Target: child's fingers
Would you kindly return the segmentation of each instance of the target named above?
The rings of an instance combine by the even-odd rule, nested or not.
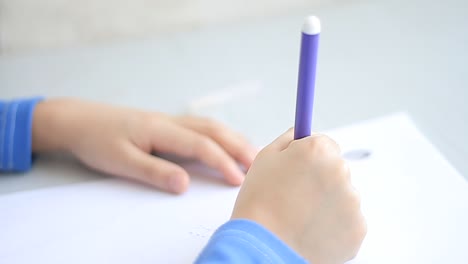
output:
[[[327,136],[319,133],[315,133],[310,136],[297,140],[292,143],[290,147],[295,147],[302,148],[303,151],[308,152],[312,149],[315,149],[315,151],[319,151],[323,153],[323,155],[327,154],[328,155],[333,155],[341,157],[341,151],[339,145],[334,140]]]
[[[221,123],[207,118],[191,116],[182,116],[175,119],[177,123],[184,127],[194,130],[199,133],[206,135],[212,139],[222,147],[234,158],[247,168],[250,167],[258,152],[246,139],[246,138],[230,129]]]
[[[152,141],[153,148],[158,151],[164,152],[198,160],[215,169],[221,172],[228,183],[234,185],[240,185],[244,177],[244,173],[240,169],[236,162],[223,148],[210,138],[194,131],[172,123],[166,123],[163,128],[160,124],[154,127],[154,137]]]
[[[126,176],[154,186],[163,190],[175,193],[182,193],[187,190],[189,183],[189,176],[183,168],[173,163],[156,157],[146,153],[134,146],[129,144],[124,151],[125,151],[124,177]]]

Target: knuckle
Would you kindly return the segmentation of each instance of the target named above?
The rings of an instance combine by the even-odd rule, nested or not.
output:
[[[342,180],[347,181],[349,180],[350,172],[349,166],[345,160],[341,158],[338,158],[335,165],[335,171],[336,173]]]
[[[288,149],[290,149],[296,151],[303,151],[305,149],[305,145],[302,141],[298,140],[294,140],[292,141],[291,141],[288,147]]]
[[[306,161],[308,162],[314,160],[316,157],[315,152],[315,148],[316,142],[312,140],[308,139],[303,139],[305,140],[295,140],[290,143],[289,148],[290,149],[294,152],[297,159],[302,161]]]
[[[329,137],[323,134],[317,134],[310,138],[314,141],[317,142],[318,146],[322,146],[328,144],[332,140]]]
[[[361,208],[361,198],[360,200],[359,196],[353,195],[349,200],[349,205],[348,205],[351,210],[356,211],[360,210]]]
[[[324,141],[323,136],[321,135],[317,135],[307,138],[307,144],[305,146],[308,148],[316,149],[320,148]]]
[[[351,193],[350,197],[348,198],[349,206],[354,210],[360,210],[361,206],[361,199],[359,193],[357,191],[353,190]]]
[[[243,135],[238,135],[236,139],[229,139],[229,141],[233,143],[229,144],[232,145],[228,148],[231,149],[232,155],[239,157],[247,153],[249,149],[251,149],[249,142],[246,137],[242,136]]]
[[[305,152],[311,155],[320,155],[322,156],[328,153],[331,148],[332,144],[334,144],[334,142],[328,137],[324,135],[320,134],[310,137],[305,140],[305,144],[301,144],[302,148],[301,148],[303,152]]]
[[[206,155],[211,152],[213,145],[213,143],[208,137],[202,136],[197,139],[197,140],[194,147],[194,155],[196,156],[201,155]]]
[[[145,112],[140,115],[142,125],[146,130],[149,127],[154,126],[152,125],[157,124],[157,122],[155,122],[155,117],[149,113],[147,113]]]
[[[248,138],[242,134],[237,132],[234,132],[234,136],[239,140],[240,144],[245,145],[250,145]]]
[[[322,154],[328,154],[332,153],[332,154],[336,153],[336,149],[339,149],[339,147],[337,143],[334,140],[327,136],[322,134],[318,135],[320,136],[316,136],[316,140],[317,142],[316,146],[317,150],[318,151]]]
[[[204,118],[203,116],[202,121],[204,124],[206,131],[210,134],[218,134],[222,128],[221,124],[213,119],[205,117]]]
[[[361,223],[360,226],[358,235],[359,241],[361,243],[367,234],[367,230],[368,230],[367,226],[367,222],[365,220],[364,215],[363,217],[361,213],[360,218],[361,219],[360,222]]]
[[[349,169],[346,163],[343,159],[339,158],[339,159],[332,160],[327,164],[324,166],[328,166],[327,170],[330,174],[324,175],[329,181],[330,185],[334,187],[337,186],[347,186],[349,183]],[[349,195],[352,196],[352,194]]]

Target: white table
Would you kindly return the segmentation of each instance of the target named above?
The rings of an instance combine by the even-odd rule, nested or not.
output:
[[[468,2],[461,0],[433,1],[414,0],[374,1],[361,0],[326,6],[316,10],[305,10],[302,14],[263,21],[259,21],[174,34],[152,39],[12,57],[0,56],[0,98],[34,95],[57,96],[74,96],[101,101],[175,113],[183,111],[190,100],[232,84],[256,79],[264,86],[259,95],[224,107],[221,118],[231,126],[244,133],[257,145],[264,145],[293,124],[301,22],[305,14],[314,13],[321,17],[323,25],[320,50],[314,125],[314,130],[323,130],[396,111],[407,111],[426,135],[468,180],[468,107],[465,101],[468,97],[468,14]],[[22,175],[1,175],[0,180],[0,193],[5,193],[95,179],[100,176],[70,161],[59,162],[56,157],[41,157],[32,172]]]

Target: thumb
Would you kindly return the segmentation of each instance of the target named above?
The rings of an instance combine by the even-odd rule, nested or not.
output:
[[[126,176],[141,182],[149,184],[162,190],[178,194],[186,191],[190,182],[188,173],[181,167],[173,163],[151,155],[142,151],[133,145],[129,145],[126,149],[126,155],[127,157],[125,166]]]

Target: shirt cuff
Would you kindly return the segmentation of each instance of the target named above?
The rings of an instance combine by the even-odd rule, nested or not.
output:
[[[262,226],[252,221],[243,219],[236,219],[228,222],[221,226],[213,235],[205,248],[200,255],[196,263],[299,263],[297,264],[307,263],[307,261],[299,255],[291,248],[278,238],[278,237]]]
[[[43,99],[40,97],[33,97],[35,98],[18,99],[10,101],[0,101],[0,171],[13,171],[20,172],[30,170],[32,163],[32,125],[34,108],[38,102]]]

